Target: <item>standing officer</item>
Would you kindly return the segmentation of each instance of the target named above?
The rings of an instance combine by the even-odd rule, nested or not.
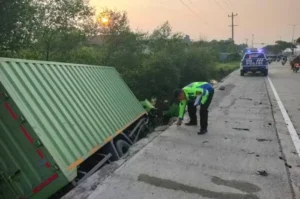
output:
[[[214,89],[212,85],[206,82],[194,82],[181,89],[177,89],[174,93],[174,98],[180,102],[179,109],[179,117],[177,123],[178,126],[180,126],[182,122],[185,111],[186,105],[188,105],[188,111],[190,119],[190,122],[186,123],[186,125],[193,126],[193,125],[197,125],[197,118],[196,114],[197,106],[201,104],[200,111],[200,128],[201,126],[200,132],[198,132],[199,135],[207,133],[208,119],[208,108],[213,98],[214,93]]]

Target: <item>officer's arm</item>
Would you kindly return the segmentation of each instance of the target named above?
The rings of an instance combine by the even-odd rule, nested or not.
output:
[[[202,88],[196,88],[195,91],[194,91],[196,96],[203,95],[203,93],[206,91]]]
[[[179,105],[179,119],[183,120],[184,115],[186,106],[186,100],[184,100],[180,102]]]
[[[205,104],[208,98],[209,92],[205,89],[203,89],[203,92],[201,100],[201,104]]]

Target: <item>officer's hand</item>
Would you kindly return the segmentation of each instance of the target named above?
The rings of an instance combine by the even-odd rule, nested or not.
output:
[[[181,126],[182,122],[181,118],[180,120],[179,118],[176,124],[177,126]]]

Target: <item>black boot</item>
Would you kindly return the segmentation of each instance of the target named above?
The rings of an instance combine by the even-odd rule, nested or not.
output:
[[[185,125],[190,126],[197,126],[197,122],[195,121],[191,121],[193,120],[189,121],[191,122],[185,123]]]
[[[199,135],[202,135],[207,133],[208,132],[207,129],[201,129],[200,132],[196,133]]]

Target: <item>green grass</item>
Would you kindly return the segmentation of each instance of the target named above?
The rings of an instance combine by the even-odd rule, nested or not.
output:
[[[216,80],[220,80],[225,77],[233,71],[239,68],[240,62],[236,61],[235,62],[221,63],[216,63],[215,68],[215,78]]]
[[[240,62],[236,61],[235,62],[221,63],[217,63],[216,65],[216,69],[219,70],[221,69],[234,70],[238,68],[240,64]]]

